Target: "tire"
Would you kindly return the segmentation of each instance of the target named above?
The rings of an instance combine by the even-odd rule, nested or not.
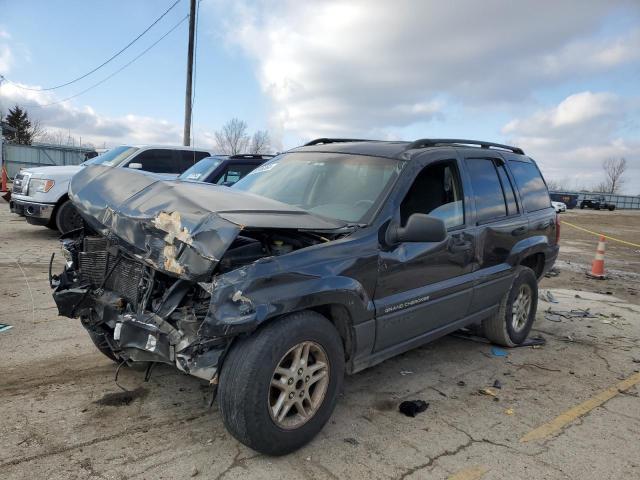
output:
[[[582,203],[580,206],[580,209],[584,209],[585,207],[584,203],[583,205]]]
[[[613,211],[615,210],[615,206],[609,206],[608,209],[609,211]]]
[[[538,296],[538,286],[535,273],[530,268],[523,266],[518,266],[515,273],[515,277],[510,290],[506,293],[501,302],[498,312],[482,322],[484,336],[492,342],[496,344],[508,347],[513,347],[525,341],[535,320]],[[520,305],[526,312],[518,317],[514,313],[514,304],[520,297],[522,290],[528,292],[529,298],[528,307],[523,304]]]
[[[100,352],[111,360],[116,363],[120,363],[121,361],[113,352],[109,346],[109,344],[105,338],[105,336],[111,334],[104,332],[98,332],[94,330],[87,329],[87,334],[88,332],[90,338],[96,347]]]
[[[70,200],[65,200],[57,209],[55,222],[58,230],[63,234],[82,227],[84,223],[82,219]]]
[[[344,376],[344,352],[339,333],[326,318],[316,312],[304,311],[290,314],[265,326],[250,336],[237,339],[225,360],[221,373],[218,400],[223,420],[227,429],[237,440],[260,453],[277,456],[293,452],[313,439],[329,419],[334,409]],[[299,375],[294,365],[296,348],[302,345],[311,345],[307,351],[310,361],[303,365],[308,370]],[[298,398],[296,392],[310,388],[309,401],[302,399],[301,404],[311,412],[305,421],[296,405],[287,408],[288,403],[296,402]],[[273,411],[279,403],[282,407],[277,413],[286,415],[279,421]],[[305,383],[314,376],[319,377],[308,388]],[[287,374],[282,376],[276,371],[278,367]],[[290,367],[285,362],[291,357]],[[318,358],[324,358],[326,362],[319,362]],[[324,370],[325,376],[317,375]]]

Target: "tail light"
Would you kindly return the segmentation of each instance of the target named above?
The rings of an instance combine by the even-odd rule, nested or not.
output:
[[[555,236],[556,244],[559,244],[560,238],[560,223],[559,214],[556,214],[556,234]]]

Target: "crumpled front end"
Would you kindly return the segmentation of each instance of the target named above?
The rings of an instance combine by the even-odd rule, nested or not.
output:
[[[206,316],[210,306],[210,295],[194,282],[169,276],[153,268],[134,256],[119,249],[117,243],[105,237],[91,236],[76,232],[74,236],[62,240],[67,262],[64,272],[51,280],[55,288],[53,296],[61,315],[73,318],[80,318],[85,328],[105,339],[114,355],[122,360],[130,362],[158,362],[175,364],[180,370],[204,379],[211,380],[215,374],[219,357],[229,339],[220,337],[199,335],[199,329]]]
[[[214,379],[222,353],[236,335],[250,331],[270,312],[264,298],[258,305],[245,293],[255,278],[268,278],[279,269],[274,257],[329,240],[313,231],[334,230],[340,226],[277,202],[216,187],[167,182],[116,168],[87,167],[73,177],[68,195],[86,222],[86,229],[65,234],[62,241],[67,263],[62,275],[52,277],[53,295],[60,315],[81,319],[84,327],[107,344],[109,354],[128,362],[147,361],[175,364],[182,371],[207,380]]]

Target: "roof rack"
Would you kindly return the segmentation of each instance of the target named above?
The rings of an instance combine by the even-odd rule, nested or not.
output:
[[[303,145],[304,146],[310,146],[322,144],[338,143],[349,142],[368,142],[373,140],[363,139],[359,139],[337,138],[317,138]]]
[[[235,154],[237,155],[232,155],[227,158],[230,159],[257,159],[270,158],[275,156],[271,154]]]
[[[524,154],[524,151],[520,148],[496,143],[472,140],[464,139],[420,139],[413,142],[407,146],[407,150],[412,149],[431,147],[442,145],[476,145],[486,149],[494,148],[507,150],[517,154]]]

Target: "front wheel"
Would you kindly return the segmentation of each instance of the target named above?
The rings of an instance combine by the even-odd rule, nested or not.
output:
[[[56,214],[56,225],[59,231],[63,234],[76,229],[82,228],[83,224],[82,218],[70,200],[65,200],[58,208]]]
[[[225,361],[220,375],[219,405],[226,428],[238,440],[256,451],[270,455],[281,455],[289,453],[305,445],[321,430],[332,414],[344,377],[344,353],[341,339],[333,325],[323,316],[315,312],[303,311],[288,315],[267,325],[248,337],[236,340]]]
[[[523,266],[518,266],[511,288],[504,296],[500,304],[499,310],[491,317],[482,321],[482,328],[485,337],[495,344],[511,347],[518,345],[525,341],[529,334],[535,320],[538,296],[538,286],[535,273],[530,268]]]

